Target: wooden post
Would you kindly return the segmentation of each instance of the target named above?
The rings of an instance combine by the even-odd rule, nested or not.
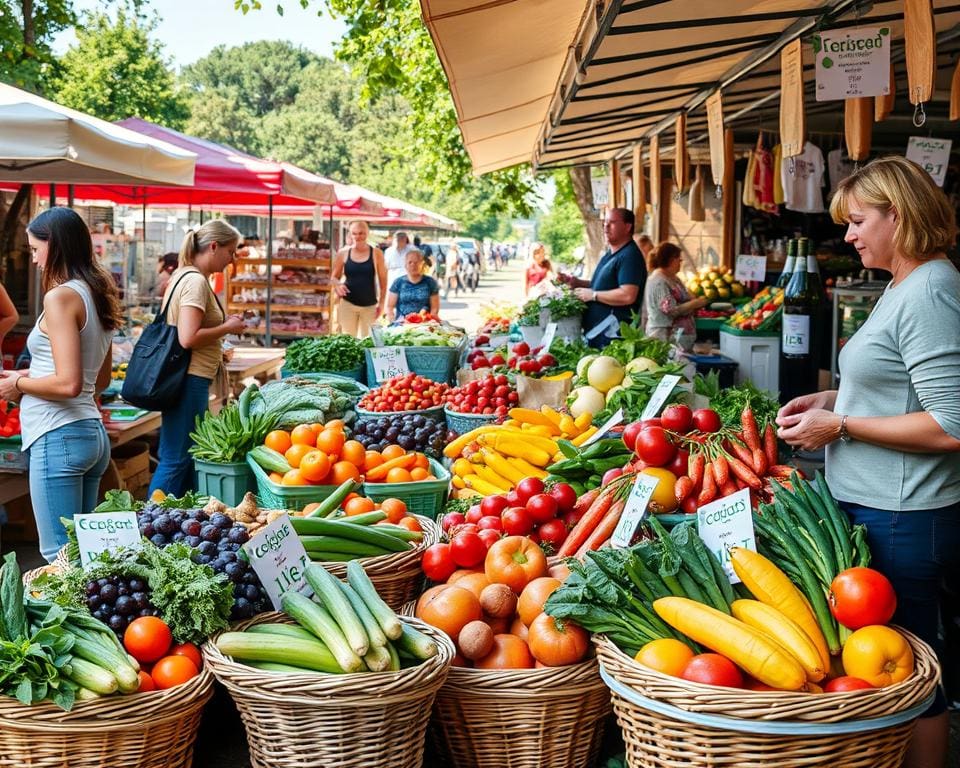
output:
[[[634,212],[636,221],[636,232],[642,232],[646,213],[646,200],[645,177],[642,155],[643,143],[639,142],[633,147],[632,160],[632,179]]]
[[[623,195],[622,185],[620,177],[620,168],[619,163],[615,158],[609,162],[608,168],[609,178],[609,193],[610,207],[622,207]]]
[[[723,138],[724,171],[723,182],[721,245],[721,257],[722,265],[726,267],[732,267],[735,260],[736,234],[736,215],[739,196],[736,193],[735,168],[734,132],[729,128],[724,131]]]
[[[889,84],[889,91],[887,95],[876,96],[874,103],[874,118],[875,122],[881,122],[887,118],[893,111],[895,100],[895,75],[893,63],[890,67]]]
[[[650,236],[656,244],[660,242],[661,198],[661,181],[660,154],[659,149],[660,141],[659,133],[651,139],[649,151],[650,165],[650,201],[652,209],[652,223]]]

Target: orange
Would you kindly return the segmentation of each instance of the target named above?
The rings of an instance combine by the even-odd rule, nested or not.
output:
[[[355,440],[348,440],[343,445],[340,454],[342,459],[350,462],[359,468],[365,467],[366,451],[363,445],[359,442]]]
[[[694,654],[688,646],[678,640],[670,638],[663,638],[646,643],[635,656],[635,660],[645,666],[671,676],[680,677],[683,670]]]
[[[543,611],[543,605],[551,593],[561,586],[561,582],[554,578],[546,576],[534,579],[525,586],[519,597],[517,612],[520,618],[528,628]]]
[[[381,454],[377,451],[369,450],[365,452],[364,469],[367,471],[376,467],[384,463],[384,460]]]
[[[386,513],[388,522],[396,524],[408,514],[408,508],[404,501],[394,498],[387,498],[382,501],[380,505],[381,510]]]
[[[316,447],[328,454],[333,454],[340,456],[345,443],[345,437],[342,431],[326,428],[316,436]]]
[[[444,632],[452,638],[456,638],[463,627],[468,623],[482,618],[482,611],[479,600],[473,592],[456,586],[450,586],[431,595],[417,606],[417,617]]]
[[[413,532],[422,532],[422,528],[416,517],[410,516],[405,516],[398,521],[397,524],[402,527]]]
[[[315,448],[316,434],[309,425],[297,425],[291,433],[291,442],[295,445],[308,445]]]
[[[345,422],[339,419],[335,419],[327,422],[323,427],[324,428],[338,430],[342,431],[345,427]]]
[[[329,477],[330,484],[335,485],[340,485],[349,479],[359,480],[360,476],[359,469],[352,463],[345,461],[339,461],[332,465]]]
[[[429,473],[427,469],[420,467],[416,467],[409,471],[412,481],[419,481],[427,479],[429,475]]]
[[[382,450],[381,455],[385,462],[405,455],[406,451],[398,445],[392,444],[387,446]]]
[[[415,468],[421,468],[425,470],[429,470],[430,466],[428,458],[425,454],[418,452],[415,454],[415,458],[413,466]]]
[[[400,467],[394,467],[387,472],[386,483],[395,483],[412,482],[411,472]]]
[[[284,454],[285,458],[292,468],[298,468],[304,456],[314,450],[313,446],[300,443],[296,443]]]
[[[308,516],[321,505],[319,502],[314,502],[306,505],[301,512],[302,516]]]
[[[351,516],[363,514],[374,510],[374,501],[368,498],[357,496],[346,503],[344,508],[346,516]]]
[[[307,482],[300,473],[299,469],[292,469],[285,474],[284,475],[281,484],[287,486],[298,486],[307,485]]]
[[[341,509],[345,509],[347,504],[354,498],[359,498],[359,494],[354,492],[350,492],[345,498],[341,505]]]
[[[271,481],[275,483],[280,484],[282,480],[282,474],[275,472],[271,472],[268,477]]]
[[[290,433],[284,430],[274,430],[268,433],[264,441],[265,446],[284,454],[290,447],[292,443]]]
[[[329,459],[322,451],[317,450],[307,451],[300,461],[300,472],[304,479],[311,483],[321,483],[326,479],[330,471],[331,463]]]

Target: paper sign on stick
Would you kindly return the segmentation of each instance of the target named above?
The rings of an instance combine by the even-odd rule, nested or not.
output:
[[[616,547],[625,547],[629,545],[639,526],[647,516],[647,507],[650,499],[659,482],[659,478],[647,474],[639,473],[633,486],[616,529],[611,537],[611,544]]]
[[[310,562],[302,543],[293,528],[287,515],[283,515],[263,528],[242,547],[268,595],[275,610],[281,610],[281,596],[291,590],[311,595],[312,591],[305,579],[306,569]]]
[[[641,415],[641,420],[654,418],[659,414],[660,410],[681,379],[680,375],[665,375],[661,380],[651,395],[650,399]]]
[[[80,514],[74,516],[75,528],[82,566],[86,566],[100,554],[106,551],[113,552],[123,548],[138,548],[142,541],[135,512],[131,511],[119,512]]]
[[[754,281],[763,282],[766,277],[766,267],[767,261],[766,256],[748,255],[737,255],[735,271],[735,279],[742,282]]]
[[[371,349],[370,352],[376,381],[383,382],[391,378],[409,373],[409,367],[406,359],[405,350],[401,347],[383,347]]]
[[[731,584],[740,583],[730,561],[729,549],[734,546],[742,547],[756,551],[751,501],[749,489],[745,489],[707,504],[697,509],[698,532],[701,539],[705,544],[718,558]]]

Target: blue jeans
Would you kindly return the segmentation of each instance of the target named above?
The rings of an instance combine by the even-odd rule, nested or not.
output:
[[[36,440],[29,449],[29,480],[31,500],[38,531],[41,554],[49,562],[53,562],[60,548],[67,543],[66,531],[59,518],[72,518],[77,514],[91,512],[97,503],[99,483],[109,464],[110,458],[109,440],[101,420],[90,418],[71,423],[46,433]]]
[[[960,504],[932,510],[915,510],[900,512],[885,511],[842,501],[841,505],[855,524],[865,524],[872,557],[870,566],[889,577],[897,596],[897,608],[892,621],[913,632],[934,649],[942,663],[946,660],[945,647],[941,634],[941,583],[944,578],[955,576],[960,563]],[[946,710],[947,701],[940,686],[934,702],[924,716],[934,716]]]
[[[175,408],[163,411],[159,438],[158,453],[159,462],[149,488],[151,494],[156,490],[178,497],[195,488],[195,474],[192,459],[188,452],[192,442],[189,436],[194,429],[197,416],[201,416],[208,410],[209,394],[211,380],[188,374],[185,378],[185,384],[181,399]]]

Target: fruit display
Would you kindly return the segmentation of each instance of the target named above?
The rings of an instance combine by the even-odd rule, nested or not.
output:
[[[149,671],[142,667],[138,672],[139,691],[162,690],[178,686],[197,676],[202,668],[202,656],[198,647],[192,643],[176,643],[168,625],[154,615],[135,619],[126,628],[122,637],[123,647],[130,656],[142,665],[149,665]]]
[[[248,455],[266,472],[274,483],[287,486],[314,485],[339,485],[349,479],[359,479],[366,464],[366,448],[358,440],[348,440],[343,422],[335,420],[322,424],[299,424],[289,431],[279,429],[269,432],[264,439],[264,444],[251,450]]]
[[[121,634],[137,617],[156,616],[157,611],[150,601],[150,590],[145,580],[135,576],[126,577],[115,574],[111,576],[88,580],[84,586],[85,603],[92,616],[110,627],[114,632]]]
[[[464,342],[465,336],[463,331],[433,319],[425,319],[418,315],[418,319],[414,322],[410,322],[405,319],[401,324],[392,326],[381,330],[383,345],[388,346],[417,346],[456,347]],[[372,339],[367,341],[372,347]]]
[[[20,407],[16,404],[0,400],[0,438],[7,438],[16,436],[20,434]]]
[[[340,580],[319,566],[311,565],[306,568],[306,579],[313,591],[312,599],[291,589],[281,597],[282,610],[294,623],[267,622],[253,625],[241,632],[234,631],[220,634],[214,641],[218,650],[235,661],[273,673],[327,674],[392,672],[421,663],[438,655],[437,642],[394,613],[381,598],[361,565],[353,560],[346,567],[346,581]]]
[[[456,438],[456,433],[449,430],[443,422],[430,419],[420,414],[404,414],[401,415],[384,416],[357,424],[353,430],[352,438],[361,443],[367,451],[383,451],[389,444],[396,444],[406,450],[413,450],[425,453],[433,458],[441,459],[444,446],[450,441]]]
[[[711,300],[725,300],[744,296],[746,292],[745,286],[734,278],[733,270],[729,267],[721,267],[708,265],[699,268],[695,273],[687,272],[679,275],[692,296],[702,296]]]
[[[728,326],[745,331],[768,330],[774,331],[778,330],[782,311],[782,306],[784,295],[783,290],[774,286],[768,286],[763,289],[748,303],[738,309],[727,322]]]
[[[435,382],[430,379],[411,373],[396,377],[385,382],[380,386],[371,390],[360,399],[358,407],[366,411],[377,412],[396,412],[425,410],[443,405],[445,396],[449,388],[447,384]]]
[[[605,354],[591,354],[582,358],[577,365],[577,377],[567,401],[571,414],[576,417],[587,412],[594,414],[598,420],[603,421],[618,410],[623,409],[626,418],[638,418],[646,406],[652,394],[664,376],[682,374],[685,367],[679,363],[667,363],[662,365],[648,357],[636,357],[623,364],[615,357]],[[684,396],[678,384],[668,398],[667,402],[672,402]]]
[[[544,602],[561,586],[566,570],[562,567],[551,569],[544,554],[536,542],[525,536],[511,534],[492,543],[473,568],[462,568],[448,573],[444,582],[429,589],[422,595],[415,608],[416,616],[447,634],[459,650],[456,664],[485,670],[522,669],[571,665],[582,661],[589,649],[589,634],[574,621],[557,619],[544,613]]]
[[[511,407],[516,406],[519,402],[519,397],[515,388],[511,384],[509,378],[503,374],[489,374],[481,379],[475,379],[462,386],[451,389],[446,396],[446,406],[451,412],[475,414],[491,414],[504,418]]]

